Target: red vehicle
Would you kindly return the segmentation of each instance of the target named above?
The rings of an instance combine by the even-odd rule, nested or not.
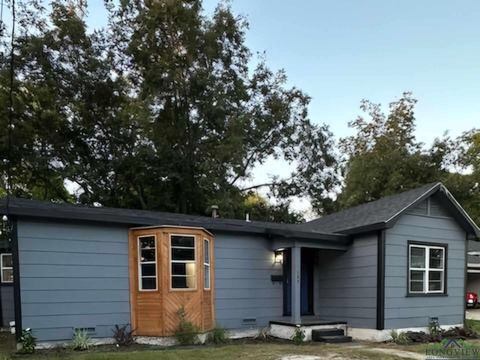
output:
[[[478,296],[476,293],[468,291],[466,294],[466,303],[467,307],[471,307],[476,308],[478,301]]]

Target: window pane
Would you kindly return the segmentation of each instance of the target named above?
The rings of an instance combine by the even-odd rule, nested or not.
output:
[[[188,277],[182,276],[172,276],[172,288],[195,288],[196,278],[195,276]]]
[[[13,267],[12,255],[10,254],[4,254],[6,255],[2,255],[2,263],[3,267]]]
[[[142,264],[141,266],[142,274],[140,275],[145,276],[156,276],[156,264]]]
[[[419,281],[423,282],[424,280],[424,271],[418,271],[412,270],[410,273],[410,280],[415,281]]]
[[[172,263],[172,275],[190,276],[194,276],[196,273],[196,264],[194,263]]]
[[[415,247],[411,247],[411,251],[410,266],[412,268],[425,268],[425,249],[423,248]]]
[[[142,257],[141,258],[141,262],[154,262],[155,260],[155,249],[151,249],[147,250],[141,250]]]
[[[204,267],[204,288],[210,288],[210,266],[206,265]]]
[[[423,281],[411,281],[410,284],[411,284],[410,289],[410,291],[415,292],[423,292]]]
[[[443,276],[443,272],[439,271],[430,271],[429,274],[429,280],[432,281],[441,281]]]
[[[172,260],[194,260],[195,258],[195,253],[194,249],[173,248],[172,248]]]
[[[204,262],[209,264],[210,262],[209,242],[208,240],[204,240]]]
[[[440,281],[429,281],[429,291],[441,291],[442,289],[442,282]]]
[[[2,282],[13,282],[13,270],[11,269],[7,269],[9,270],[3,270],[2,273]]]
[[[443,249],[430,249],[430,268],[441,269],[443,269]]]
[[[189,247],[193,247],[195,246],[194,242],[195,238],[190,236],[172,236],[171,239],[171,246]]]
[[[142,290],[152,290],[156,289],[156,278],[142,278],[141,280],[142,286]]]
[[[148,237],[141,237],[140,239],[140,243],[141,249],[154,249],[155,247],[155,238],[154,236],[150,236]]]

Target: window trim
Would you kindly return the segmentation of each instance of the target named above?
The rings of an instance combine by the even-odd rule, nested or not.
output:
[[[11,253],[1,253],[0,256],[0,283],[3,284],[13,284],[14,280],[10,281],[8,281],[4,280],[3,275],[3,271],[6,270],[12,270],[12,277],[14,273],[13,260],[13,254]],[[6,256],[10,256],[12,259],[12,266],[7,266],[9,267],[3,265],[4,260],[2,259]]]
[[[210,239],[204,238],[203,241],[203,265],[204,279],[203,277],[204,285],[204,290],[211,290],[211,252]],[[208,266],[208,288],[205,284],[205,271]],[[205,255],[205,244],[208,244],[208,263],[206,262]]]
[[[197,236],[194,234],[189,234],[169,233],[169,242],[168,246],[169,252],[168,256],[169,264],[169,275],[170,291],[196,291],[198,288],[198,270],[197,257],[198,259],[197,252],[198,248],[197,243]],[[191,288],[173,288],[173,277],[172,264],[174,263],[194,263],[196,268],[195,277],[195,287]],[[194,260],[172,260],[172,236],[187,237],[192,237],[194,240]]]
[[[156,234],[149,234],[145,235],[141,235],[137,236],[137,252],[138,274],[138,292],[154,292],[159,290],[158,281],[159,274],[158,269],[158,245],[157,238]],[[142,266],[141,257],[141,249],[140,242],[141,238],[147,238],[153,236],[155,245],[155,263],[154,261],[155,267],[155,289],[142,289],[142,273],[141,264]],[[152,263],[151,261],[146,263]]]
[[[425,242],[413,241],[408,241],[407,246],[407,297],[423,297],[448,296],[447,275],[448,267],[448,244],[444,243]],[[425,269],[420,270],[425,272],[424,291],[421,292],[411,291],[410,286],[410,273],[411,269],[410,264],[410,257],[411,251],[409,250],[413,247],[422,247],[426,249],[426,258]],[[442,290],[438,291],[428,291],[428,275],[430,271],[429,264],[430,258],[429,254],[431,248],[436,249],[443,249],[443,286]],[[427,254],[427,248],[428,250],[428,257]]]

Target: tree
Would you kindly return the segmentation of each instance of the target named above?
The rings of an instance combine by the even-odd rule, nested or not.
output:
[[[331,202],[328,195],[337,182],[336,165],[332,137],[327,127],[314,125],[308,116],[309,97],[298,89],[286,87],[287,78],[283,71],[272,72],[262,58],[254,69],[251,65],[252,56],[245,44],[246,21],[233,14],[228,6],[220,4],[211,18],[205,15],[198,0],[173,1],[169,0],[121,2],[117,4],[107,2],[110,13],[109,26],[103,31],[89,33],[82,16],[84,9],[72,7],[59,0],[55,1],[47,20],[40,6],[31,6],[29,0],[21,8],[20,18],[32,22],[33,31],[21,33],[16,40],[14,108],[13,146],[9,147],[6,134],[2,133],[0,148],[3,156],[11,159],[15,195],[53,200],[74,201],[88,204],[205,214],[212,204],[221,204],[223,214],[244,218],[245,201],[251,196],[250,192],[265,187],[280,205],[265,204],[258,215],[272,220],[289,218],[288,199],[292,196],[306,196],[314,200],[318,210],[323,211]],[[273,178],[265,184],[244,185],[251,177],[253,170],[272,157],[286,159],[295,169],[287,179]],[[9,58],[3,56],[0,71],[0,126],[8,124]],[[73,195],[66,192],[65,183],[74,183],[79,191]],[[0,165],[3,180],[7,171],[5,163]]]
[[[349,207],[403,191],[431,182],[441,180],[447,173],[444,162],[445,153],[447,144],[445,140],[438,140],[435,147],[429,150],[425,150],[422,144],[416,140],[414,135],[415,125],[415,115],[414,108],[417,101],[408,93],[404,93],[400,100],[390,103],[388,115],[383,113],[380,105],[366,100],[362,101],[361,108],[368,115],[370,120],[360,117],[348,125],[356,129],[356,134],[342,140],[342,148],[346,156],[344,167],[344,186],[338,198],[338,204],[340,208]]]

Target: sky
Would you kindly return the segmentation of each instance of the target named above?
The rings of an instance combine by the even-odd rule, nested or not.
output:
[[[328,124],[337,138],[352,134],[347,124],[359,114],[360,100],[364,98],[385,105],[399,98],[404,91],[412,91],[418,102],[416,109],[418,139],[428,144],[448,130],[453,137],[480,124],[480,1],[424,0],[420,1],[350,0],[231,0],[231,5],[235,13],[246,16],[250,25],[247,35],[247,44],[252,51],[266,53],[267,64],[274,69],[285,69],[290,85],[300,88],[312,97],[309,109],[311,119],[315,122]],[[87,21],[90,27],[101,27],[106,21],[103,0],[90,0]],[[271,161],[255,172],[255,180],[262,180],[269,174],[274,174],[278,167]],[[203,0],[206,14],[213,12],[218,0]],[[299,204],[294,205],[299,209],[308,207],[308,203]]]

